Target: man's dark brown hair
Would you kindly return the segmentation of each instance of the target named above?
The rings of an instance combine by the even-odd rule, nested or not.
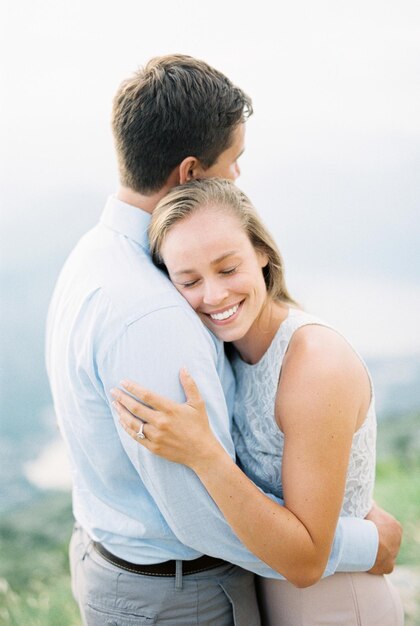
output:
[[[199,159],[203,167],[207,168],[214,164],[221,153],[231,146],[233,129],[253,112],[250,98],[224,75],[204,62],[185,55],[170,55],[151,59],[145,67],[138,70],[133,77],[123,82],[114,99],[112,123],[119,163],[121,184],[143,194],[155,192],[162,188],[172,170],[188,156],[193,156]]]

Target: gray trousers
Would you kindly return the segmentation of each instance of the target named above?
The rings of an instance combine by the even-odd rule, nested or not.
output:
[[[73,594],[79,606],[84,626],[139,626],[143,625],[206,626],[261,626],[254,584],[254,575],[236,566],[227,564],[205,572],[175,577],[146,576],[128,572],[108,563],[93,547],[90,538],[82,528],[75,526],[70,545],[70,563]]]

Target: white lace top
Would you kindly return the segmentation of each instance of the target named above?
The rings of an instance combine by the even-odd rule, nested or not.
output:
[[[295,331],[305,325],[313,324],[329,326],[315,317],[297,309],[290,309],[288,317],[281,325],[268,350],[257,364],[251,365],[243,362],[237,354],[231,359],[237,382],[234,413],[233,436],[239,464],[247,475],[258,485],[267,492],[283,498],[281,471],[284,437],[275,420],[275,401],[282,362],[290,341]],[[341,515],[363,518],[371,508],[375,473],[376,421],[372,386],[372,399],[364,422],[354,435],[349,464],[344,498]]]

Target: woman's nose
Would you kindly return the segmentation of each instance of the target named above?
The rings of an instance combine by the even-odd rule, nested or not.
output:
[[[205,285],[203,300],[205,304],[215,306],[219,304],[225,300],[228,294],[226,287],[219,281],[208,281]]]

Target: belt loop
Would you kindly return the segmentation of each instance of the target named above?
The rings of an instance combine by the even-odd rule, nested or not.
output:
[[[175,589],[178,590],[182,590],[183,586],[182,567],[182,560],[176,560],[176,564],[175,583]]]
[[[90,539],[86,546],[82,557],[82,561],[84,561],[86,557],[87,556],[89,555],[93,547],[94,542],[92,541],[94,540]]]

